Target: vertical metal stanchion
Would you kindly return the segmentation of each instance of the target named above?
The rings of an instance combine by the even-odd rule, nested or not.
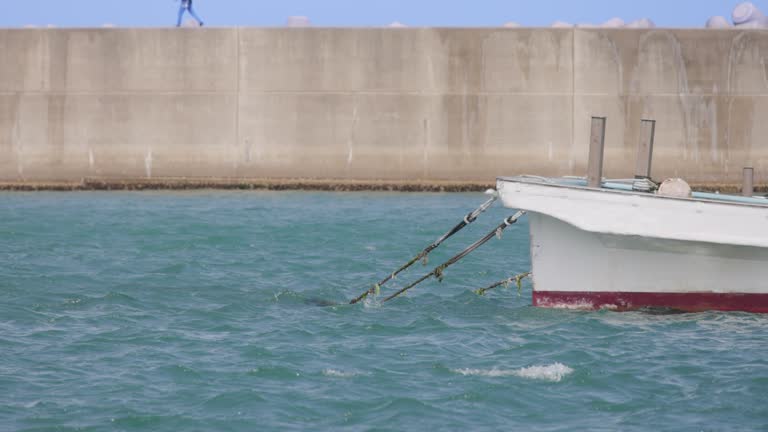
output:
[[[643,119],[641,122],[641,127],[640,140],[638,146],[637,160],[635,172],[635,179],[649,179],[651,176],[652,157],[655,131],[655,120],[649,120]]]
[[[587,173],[587,186],[593,188],[597,188],[601,187],[605,136],[606,117],[592,117],[591,126],[590,146]]]
[[[751,167],[746,167],[743,170],[742,196],[750,197],[754,195],[754,169]]]

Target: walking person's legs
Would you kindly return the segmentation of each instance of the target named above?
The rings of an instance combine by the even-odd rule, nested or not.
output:
[[[196,19],[200,26],[203,26],[203,22],[198,15],[194,12],[192,4],[190,2],[188,9],[188,11],[192,17]]]
[[[181,5],[179,7],[177,22],[176,27],[180,27],[182,22],[183,15],[186,8],[186,4],[182,1]]]

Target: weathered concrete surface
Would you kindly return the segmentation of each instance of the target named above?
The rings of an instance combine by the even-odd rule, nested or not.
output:
[[[685,177],[696,182],[739,181],[742,167],[753,165],[763,181],[768,178],[768,143],[765,139],[768,125],[764,120],[768,114],[768,84],[765,59],[768,54],[768,32],[695,30],[677,31],[662,30],[644,31],[601,30],[589,32],[575,31],[575,129],[574,140],[579,148],[586,148],[588,140],[588,125],[583,119],[591,114],[600,113],[609,117],[606,157],[606,176],[620,176],[630,173],[627,162],[634,160],[640,125],[639,118],[657,119],[657,137],[654,150],[653,171],[656,175]]]
[[[768,66],[768,31],[748,30],[504,29],[242,29],[44,29],[0,30],[0,182],[82,184],[84,178],[155,184],[165,178],[231,179],[235,186],[247,178],[274,179],[296,178],[370,182],[376,180],[414,184],[447,181],[491,184],[495,176],[525,173],[544,175],[585,175],[590,115],[608,116],[605,175],[625,178],[632,174],[641,118],[657,119],[653,177],[681,176],[694,183],[739,184],[743,165],[754,165],[757,183],[768,181]],[[221,181],[188,180],[199,185]]]

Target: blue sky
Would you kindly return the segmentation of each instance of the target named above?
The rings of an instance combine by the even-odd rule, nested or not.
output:
[[[616,16],[628,21],[646,17],[663,27],[702,27],[711,15],[722,15],[730,19],[731,11],[740,1],[722,0],[434,0],[283,0],[272,1],[250,0],[194,0],[196,10],[208,26],[283,26],[290,15],[307,15],[315,26],[381,26],[397,21],[413,26],[496,26],[512,21],[528,26],[547,26],[557,20],[575,23],[599,23]],[[97,27],[109,22],[118,26],[169,26],[175,23],[178,4],[173,0],[0,0],[0,27],[20,27],[29,24],[43,26],[51,24],[62,27]],[[768,15],[768,0],[755,0],[755,4]]]

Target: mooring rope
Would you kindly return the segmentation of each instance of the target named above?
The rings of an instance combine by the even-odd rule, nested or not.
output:
[[[503,285],[506,289],[513,281],[517,284],[518,292],[520,292],[522,288],[522,280],[532,275],[531,271],[530,272],[522,273],[503,280],[495,283],[485,288],[479,289],[474,292],[480,296],[484,296],[487,292],[496,288]]]
[[[485,236],[468,247],[464,250],[436,268],[416,281],[385,298],[382,303],[388,302],[409,290],[425,280],[433,276],[442,282],[443,276],[443,272],[450,266],[454,264],[487,242],[494,237],[499,235],[503,230],[517,222],[517,220],[525,214],[524,210],[519,212],[507,218],[497,227],[492,230]]]
[[[465,216],[463,220],[415,256],[408,262],[390,274],[357,297],[349,302],[349,304],[355,304],[361,301],[371,294],[378,294],[383,285],[394,278],[400,273],[408,268],[418,261],[423,260],[426,266],[428,254],[436,248],[442,243],[465,227],[473,222],[495,202],[498,198],[498,194],[495,190],[493,196],[479,207]]]

